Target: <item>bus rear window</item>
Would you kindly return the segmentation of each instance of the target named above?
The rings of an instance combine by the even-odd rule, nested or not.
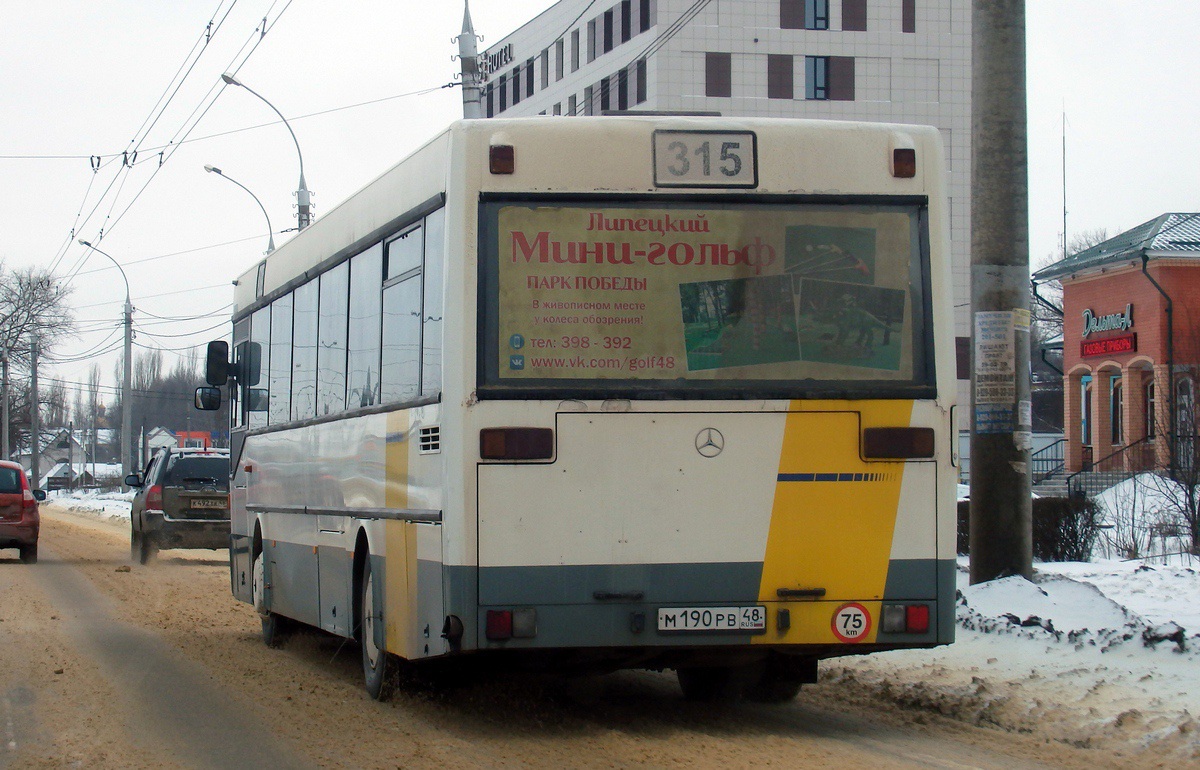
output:
[[[481,255],[484,322],[481,334],[481,396],[530,393],[597,395],[696,394],[720,397],[766,396],[793,397],[824,390],[859,395],[932,386],[924,201],[690,203],[654,201],[491,201],[484,204]]]

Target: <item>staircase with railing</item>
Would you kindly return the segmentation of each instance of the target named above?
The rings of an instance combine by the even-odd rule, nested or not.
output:
[[[1035,452],[1031,456],[1031,467],[1033,491],[1040,496],[1067,496],[1067,488],[1064,482],[1065,474],[1065,455],[1066,439],[1059,439]]]
[[[1072,496],[1081,495],[1092,496],[1142,472],[1156,469],[1156,444],[1154,438],[1146,437],[1125,446],[1098,461],[1085,465],[1085,468],[1069,475],[1064,479],[1068,494]]]

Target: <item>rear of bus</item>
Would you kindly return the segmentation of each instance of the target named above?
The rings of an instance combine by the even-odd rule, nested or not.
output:
[[[468,168],[478,169],[478,262],[464,267],[463,285],[478,283],[477,297],[466,297],[464,344],[478,346],[462,430],[465,487],[445,503],[477,514],[461,548],[475,564],[476,616],[463,631],[458,648],[498,651],[571,666],[677,668],[686,695],[706,697],[736,690],[786,697],[815,676],[819,658],[950,643],[954,632],[953,330],[944,169],[935,128],[824,121],[610,117],[459,123]]]

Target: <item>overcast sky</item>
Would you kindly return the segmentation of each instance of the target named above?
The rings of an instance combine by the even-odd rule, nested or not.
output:
[[[294,226],[293,194],[299,176],[295,145],[268,107],[243,89],[221,86],[219,75],[230,70],[287,116],[299,139],[317,218],[462,114],[458,88],[419,93],[451,82],[458,65],[451,59],[463,12],[458,0],[331,3],[314,0],[213,0],[169,3],[134,0],[27,2],[4,0],[0,40],[0,174],[0,257],[8,268],[37,263],[70,277],[82,334],[56,352],[62,360],[119,347],[124,282],[109,261],[74,243],[71,234],[95,242],[124,265],[132,289],[139,344],[169,349],[198,344],[225,332],[233,279],[260,258],[267,245],[264,214],[242,190],[202,169],[210,163],[253,191],[265,206],[275,232]],[[1168,211],[1200,211],[1194,170],[1200,167],[1200,145],[1193,139],[1199,111],[1195,30],[1200,29],[1200,3],[1174,0],[1135,4],[1113,0],[1036,0],[1028,3],[1031,259],[1036,266],[1058,251],[1062,229],[1062,114],[1066,112],[1068,233],[1105,227],[1111,235]],[[552,0],[473,0],[472,13],[485,47],[549,6]],[[83,381],[88,360],[59,363],[53,371],[69,382]],[[104,382],[112,384],[115,352],[102,357]],[[184,62],[194,62],[181,87],[168,89]],[[170,99],[154,125],[143,126],[162,96]],[[259,35],[264,14],[270,29]]]

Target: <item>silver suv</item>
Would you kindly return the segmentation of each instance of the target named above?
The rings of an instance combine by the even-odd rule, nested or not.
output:
[[[144,565],[153,559],[159,549],[185,548],[214,549],[228,548],[230,529],[229,506],[229,453],[222,449],[197,449],[168,447],[157,451],[142,475],[132,474],[126,478],[127,485],[138,489],[131,507],[131,558]]]

